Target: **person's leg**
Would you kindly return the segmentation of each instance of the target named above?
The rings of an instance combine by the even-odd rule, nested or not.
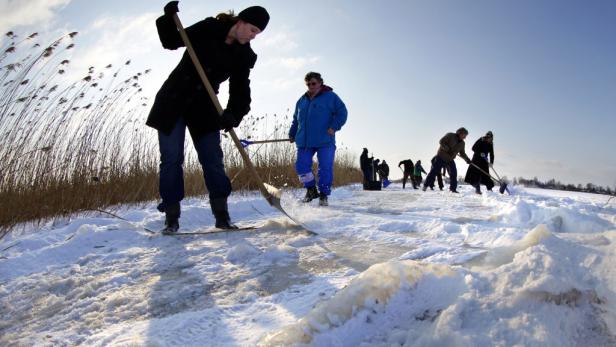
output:
[[[442,176],[441,171],[442,170],[438,170],[437,178],[438,184],[440,190],[443,190],[444,185]]]
[[[319,190],[322,195],[329,196],[331,193],[331,188],[333,181],[333,177],[334,161],[336,148],[335,144],[331,146],[317,148],[318,172],[318,182]]]
[[[482,174],[483,182],[485,185],[487,190],[491,191],[494,186],[494,182],[489,175]],[[489,170],[489,165],[486,170],[487,173]]]
[[[180,118],[169,135],[159,131],[158,134],[160,155],[159,192],[163,202],[158,207],[159,211],[166,213],[165,227],[177,230],[179,226],[178,220],[180,216],[180,202],[184,197],[184,186],[183,171],[185,131],[186,127],[183,118]]]
[[[223,154],[220,144],[220,132],[213,132],[202,135],[197,138],[193,137],[193,142],[198,154],[198,158],[203,170],[204,180],[209,194],[211,209],[216,221],[216,227],[226,229],[238,228],[231,224],[230,217],[228,212],[227,199],[230,194],[232,189],[230,181],[224,169]]]
[[[434,185],[434,182],[436,178],[437,173],[441,170],[443,165],[444,165],[444,161],[439,157],[437,156],[432,167],[425,180],[423,189],[424,191],[429,187]]]
[[[457,192],[457,170],[456,165],[454,160],[452,160],[448,165],[448,171],[450,175],[450,190],[454,192]]]
[[[300,181],[307,190],[306,195],[303,200],[305,202],[309,202],[314,199],[318,197],[318,192],[316,188],[316,183],[314,175],[312,169],[313,163],[312,161],[314,154],[317,151],[313,148],[297,148],[297,158],[295,166],[298,177]]]
[[[403,184],[403,189],[405,189],[406,181],[407,183],[407,177],[408,175],[405,171],[403,174],[402,186]]]

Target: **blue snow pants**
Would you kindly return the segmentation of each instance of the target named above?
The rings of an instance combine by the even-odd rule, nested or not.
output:
[[[327,195],[331,195],[331,186],[333,182],[333,168],[336,146],[334,144],[323,147],[301,148],[297,149],[296,171],[298,175],[300,182],[302,182],[305,188],[313,187],[317,184],[312,170],[314,153],[317,153],[318,167],[318,187],[319,191]]]

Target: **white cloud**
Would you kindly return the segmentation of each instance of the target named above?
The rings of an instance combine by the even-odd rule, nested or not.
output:
[[[289,70],[296,70],[303,69],[308,66],[319,62],[321,58],[318,56],[310,56],[306,57],[279,57],[268,60],[263,63],[263,68],[268,68],[273,67],[277,69],[283,68]]]
[[[72,71],[79,74],[72,79],[83,77],[90,66],[94,66],[97,72],[109,64],[114,64],[113,72],[128,60],[132,61],[131,66],[124,70],[135,72],[151,68],[157,73],[140,82],[145,82],[144,88],[147,94],[153,93],[154,89],[160,86],[165,75],[161,70],[160,58],[162,49],[159,42],[155,24],[155,20],[159,14],[155,13],[145,13],[138,16],[130,17],[101,17],[94,21],[90,27],[80,33],[80,38],[86,42],[78,44],[71,61]],[[172,69],[173,64],[162,63]],[[169,58],[176,59],[172,54]]]
[[[69,4],[72,0],[0,0],[0,13],[3,13],[0,17],[0,33],[3,34],[12,29],[18,26],[25,26],[35,24],[41,26],[48,23],[54,16],[56,11]]]
[[[296,49],[299,45],[291,37],[291,33],[284,31],[280,31],[271,36],[267,37],[262,41],[262,45],[267,48],[271,47],[275,47],[279,51],[290,51]],[[255,47],[259,47],[256,44]]]

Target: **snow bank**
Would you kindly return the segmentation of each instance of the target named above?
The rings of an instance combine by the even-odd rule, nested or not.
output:
[[[359,312],[373,310],[387,304],[393,296],[401,290],[409,290],[428,273],[438,277],[451,276],[455,274],[449,267],[441,265],[424,264],[408,260],[406,261],[395,261],[374,265],[356,278],[345,288],[333,296],[330,300],[320,303],[306,316],[297,323],[265,337],[258,345],[267,346],[292,345],[300,343],[311,343],[315,334],[343,325]]]
[[[551,200],[545,201],[530,200],[527,196],[519,196],[508,205],[504,207],[500,212],[491,218],[492,221],[498,221],[508,224],[513,224],[533,227],[539,224],[544,224],[548,227],[550,231],[566,233],[594,233],[609,230],[613,224],[597,215],[596,211],[590,208],[581,208],[579,203],[571,203],[567,204],[566,201]]]

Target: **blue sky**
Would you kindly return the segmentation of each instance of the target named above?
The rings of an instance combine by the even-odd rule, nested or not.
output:
[[[501,175],[552,178],[568,183],[588,183],[616,186],[616,66],[616,2],[608,0],[574,1],[523,0],[519,1],[472,0],[406,1],[236,1],[214,2],[185,0],[180,2],[180,17],[186,26],[205,17],[230,9],[240,10],[255,3],[266,7],[271,15],[270,25],[252,44],[259,57],[252,75],[253,99],[252,114],[285,114],[304,90],[303,75],[310,70],[319,71],[345,102],[349,110],[348,123],[338,135],[338,142],[358,154],[367,146],[374,155],[394,165],[406,157],[426,163],[435,154],[440,136],[461,126],[469,128],[468,151],[476,139],[491,129],[495,135],[496,167]],[[159,45],[153,20],[161,13],[165,2],[147,1],[124,1],[46,0],[11,1],[1,0],[0,29],[27,33],[36,30],[51,34],[75,30],[81,33],[73,61],[84,73],[90,65],[100,66],[132,59],[134,68],[153,68],[152,76],[143,85],[152,96],[179,59],[180,52],[165,51]],[[464,172],[467,166],[458,159],[459,171]]]

